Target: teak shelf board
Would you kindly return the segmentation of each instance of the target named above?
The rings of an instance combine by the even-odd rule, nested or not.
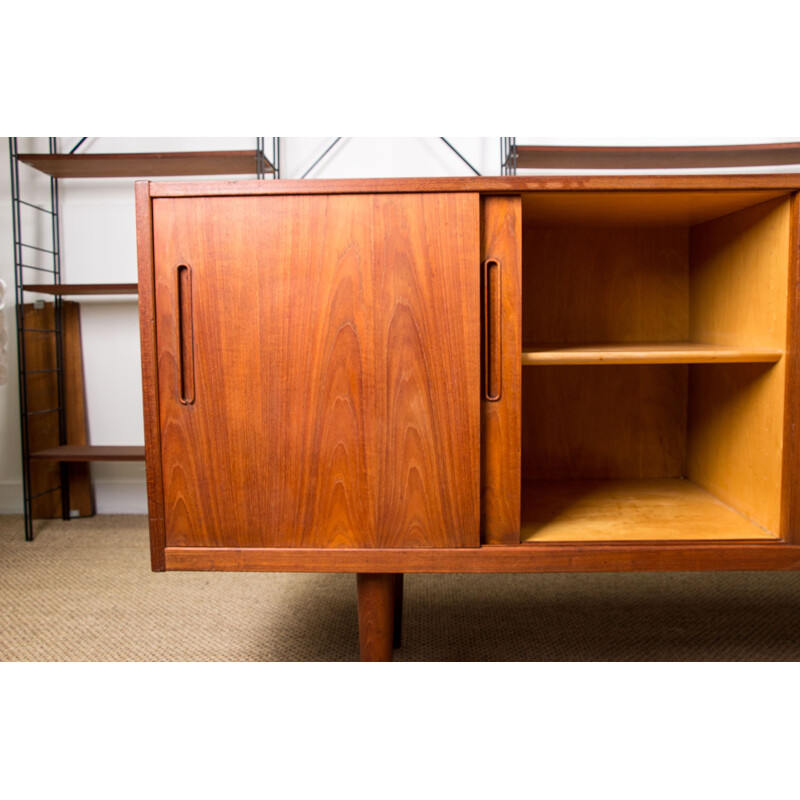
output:
[[[145,461],[144,446],[75,445],[64,445],[39,451],[30,454],[32,459],[76,462],[103,461]]]
[[[672,364],[778,362],[783,355],[782,351],[768,348],[750,348],[730,347],[692,342],[677,342],[671,343],[589,344],[584,345],[570,344],[553,344],[525,347],[522,352],[522,365],[582,365],[605,364]]]
[[[84,295],[115,295],[138,294],[138,283],[117,283],[115,284],[55,284],[29,285],[24,287],[25,291],[65,296]]]
[[[89,154],[27,154],[18,156],[19,161],[55,178],[141,177],[160,176],[253,175],[258,174],[258,152],[254,150],[238,151]],[[264,172],[274,172],[273,166],[264,158]]]
[[[516,167],[524,169],[538,168],[547,169],[666,169],[765,166],[800,164],[800,142],[740,145],[626,147],[622,146],[556,146],[516,145]]]
[[[523,481],[522,495],[521,538],[522,543],[540,542],[689,541],[761,540],[777,541],[778,537],[759,527],[691,481],[679,478],[664,479]]]

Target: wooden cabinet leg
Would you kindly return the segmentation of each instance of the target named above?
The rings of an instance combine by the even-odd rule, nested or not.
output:
[[[357,578],[360,651],[362,661],[392,661],[394,617],[394,596],[396,580],[394,574],[358,573]]]
[[[393,649],[401,648],[402,632],[403,602],[403,584],[404,576],[402,573],[394,574],[394,606],[393,615],[394,619],[393,632]]]

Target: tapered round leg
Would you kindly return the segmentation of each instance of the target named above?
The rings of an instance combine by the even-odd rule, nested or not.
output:
[[[389,574],[358,573],[357,578],[360,651],[362,661],[392,661],[393,644],[395,575]]]
[[[403,583],[404,575],[401,573],[394,575],[394,621],[393,644],[394,649],[401,647],[402,633],[403,599]]]

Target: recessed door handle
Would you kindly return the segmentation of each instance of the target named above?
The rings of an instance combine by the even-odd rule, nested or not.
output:
[[[502,394],[502,309],[501,286],[501,263],[495,259],[487,259],[483,264],[484,304],[484,396],[487,401],[499,401]]]
[[[192,272],[190,266],[182,264],[177,267],[177,344],[179,391],[179,399],[181,403],[188,405],[194,403],[195,397],[194,363],[193,352],[193,320],[192,297]]]

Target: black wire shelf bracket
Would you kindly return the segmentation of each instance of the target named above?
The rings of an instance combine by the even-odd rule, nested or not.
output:
[[[300,177],[300,179],[305,179],[326,157],[343,138],[344,137],[335,137],[331,144],[330,144],[305,171]]]
[[[47,268],[43,268],[38,266],[25,264],[20,262],[19,267],[21,268],[34,270],[44,272],[51,274],[56,274],[55,270]]]
[[[18,198],[16,201],[17,203],[51,215],[53,212],[49,209],[43,207],[20,199]]]
[[[444,137],[439,137],[441,141],[445,143],[470,169],[476,176],[481,176],[481,174],[463,155],[457,148]]]
[[[336,146],[344,137],[336,137],[326,148],[301,175],[299,179],[305,179],[333,150]],[[446,137],[438,137],[450,150],[456,154],[459,158],[476,176],[482,175]]]
[[[24,247],[42,252],[49,254],[55,254],[55,251],[51,249],[43,248],[25,243],[21,243],[21,246]]]
[[[35,494],[31,496],[31,500],[37,499],[44,496],[60,490],[62,489],[62,485],[58,485],[49,489]]]

